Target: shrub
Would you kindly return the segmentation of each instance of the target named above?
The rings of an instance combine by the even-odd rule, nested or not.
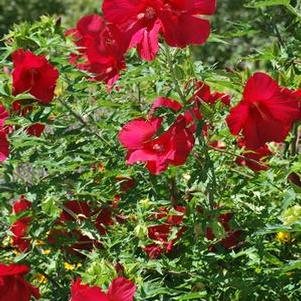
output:
[[[244,48],[245,58],[236,57],[236,63],[244,61],[244,65],[233,64],[229,67],[212,63],[212,56],[206,58],[205,51],[218,43],[228,44],[229,38],[222,31],[217,37],[215,30],[208,41],[209,26],[205,18],[194,20],[195,11],[177,11],[185,26],[179,26],[174,15],[169,20],[166,16],[174,6],[162,6],[163,14],[147,7],[143,14],[133,6],[133,19],[123,10],[117,19],[112,12],[118,8],[115,1],[105,1],[104,17],[112,23],[105,23],[99,12],[80,20],[75,28],[66,30],[55,17],[44,17],[32,24],[22,23],[5,37],[5,45],[0,55],[0,158],[1,227],[0,238],[0,294],[7,299],[19,298],[11,288],[22,284],[22,301],[28,301],[40,291],[41,300],[79,300],[80,295],[89,301],[89,293],[98,299],[122,301],[145,300],[300,300],[300,176],[299,139],[301,70],[299,56],[300,14],[297,7],[286,2],[280,7],[270,1],[254,1],[249,5],[255,14],[269,14],[279,33],[251,52]],[[241,29],[243,36],[251,35],[252,41],[262,34],[251,19]],[[145,24],[154,31],[146,44]],[[207,7],[206,11],[214,24],[213,7]],[[282,22],[275,23],[279,9],[283,12]],[[202,62],[194,56],[201,48]],[[190,35],[193,30],[201,36]],[[156,37],[160,35],[158,47]]]

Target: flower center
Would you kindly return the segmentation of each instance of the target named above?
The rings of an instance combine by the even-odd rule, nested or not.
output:
[[[113,39],[111,38],[106,38],[105,43],[107,43],[105,44],[109,46],[113,45]]]
[[[30,69],[32,70],[29,70],[30,86],[32,87],[35,83],[39,75],[39,74],[38,70],[34,69]]]
[[[147,20],[153,20],[156,16],[156,10],[152,7],[148,7],[144,10],[146,11],[143,13],[138,14],[138,18],[139,20],[145,18]]]
[[[254,110],[255,109],[258,112],[262,119],[267,120],[268,118],[265,113],[263,109],[258,102],[254,102],[252,106]]]
[[[153,150],[159,153],[163,153],[165,151],[165,147],[163,145],[159,144],[155,144],[153,147]]]
[[[107,74],[113,71],[113,67],[108,67],[105,72]]]

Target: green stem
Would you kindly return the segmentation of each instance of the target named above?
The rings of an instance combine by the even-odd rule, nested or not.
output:
[[[176,73],[173,64],[173,59],[171,55],[170,49],[168,45],[165,45],[165,51],[168,64],[173,82],[174,83],[175,89],[179,96],[181,100],[184,104],[186,103],[186,99],[184,93],[183,93],[179,84],[176,78]]]
[[[293,128],[293,140],[291,144],[291,150],[292,156],[295,156],[298,152],[299,135],[299,128],[298,124],[295,124]]]
[[[290,12],[300,20],[301,20],[301,14],[296,10],[298,9],[296,9],[291,5],[289,4],[285,6]]]
[[[93,134],[98,138],[103,141],[106,145],[111,146],[106,139],[93,130],[91,127],[78,113],[74,112],[72,108],[64,101],[60,99],[59,100],[59,101],[71,114],[72,115],[85,127],[89,130],[89,132]]]

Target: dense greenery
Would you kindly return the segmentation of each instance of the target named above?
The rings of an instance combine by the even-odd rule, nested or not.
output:
[[[0,165],[0,245],[0,262],[26,263],[32,268],[30,281],[40,288],[43,300],[67,301],[69,297],[71,280],[80,275],[87,283],[106,286],[117,274],[115,264],[123,265],[123,274],[134,281],[138,288],[134,300],[211,300],[250,300],[296,301],[301,299],[301,213],[299,209],[301,188],[288,178],[293,173],[301,175],[301,165],[298,123],[283,145],[272,144],[273,155],[267,171],[255,172],[234,162],[241,153],[225,122],[230,108],[219,103],[201,108],[206,121],[212,125],[208,135],[212,141],[222,141],[227,147],[223,149],[208,147],[202,134],[185,165],[171,168],[157,176],[151,175],[143,165],[126,166],[125,153],[117,138],[118,133],[123,125],[135,117],[146,116],[154,99],[160,95],[181,101],[182,93],[187,101],[193,95],[188,83],[195,79],[205,81],[212,89],[231,95],[231,107],[240,102],[245,81],[254,71],[261,70],[267,72],[282,85],[291,89],[301,89],[301,4],[296,1],[253,1],[218,1],[218,13],[212,17],[213,32],[207,43],[199,47],[189,47],[183,50],[168,48],[163,42],[158,57],[152,62],[143,62],[133,49],[127,56],[127,68],[111,91],[101,82],[91,81],[85,72],[70,64],[70,55],[77,51],[71,39],[64,36],[67,28],[54,17],[43,17],[38,21],[18,24],[4,38],[5,45],[0,51],[0,69],[13,70],[10,54],[19,48],[29,49],[37,54],[45,54],[51,63],[59,70],[60,76],[54,100],[48,105],[36,105],[29,95],[12,96],[12,82],[10,72],[0,72],[0,100],[8,109],[15,100],[25,99],[34,104],[34,109],[27,116],[13,116],[6,121],[17,128],[9,137],[11,152],[9,159]],[[92,208],[109,208],[116,196],[120,197],[114,220],[106,235],[100,235],[94,224],[96,215],[68,224],[69,229],[75,229],[99,243],[92,251],[82,250],[80,256],[49,242],[49,232],[58,227],[57,220],[68,200],[87,201]],[[154,260],[148,258],[142,249],[151,242],[147,234],[147,227],[159,223],[152,218],[162,207],[170,208],[172,214],[176,214],[171,205],[187,206],[183,224],[187,230],[177,242],[173,251]],[[12,214],[12,203],[22,195],[33,204],[31,212],[32,219],[28,236],[32,247],[29,252],[21,253],[11,246],[10,226],[18,217]],[[63,15],[63,24],[75,23],[76,19],[98,7],[95,2],[73,14],[73,10],[61,1],[28,1],[33,7],[26,7],[26,18],[33,20],[42,13]],[[239,247],[229,250],[219,245],[212,251],[213,241],[206,239],[206,228],[212,228],[218,243],[226,234],[217,216],[226,212],[232,212],[231,228],[242,232]],[[0,1],[0,18],[5,18],[6,25],[0,29],[5,32],[7,26],[25,18],[15,10],[23,10],[24,1]],[[46,123],[46,129],[41,137],[28,136],[23,129],[34,122]],[[136,183],[131,189],[124,191],[122,184],[129,177]],[[169,110],[161,110],[169,123],[173,117]]]

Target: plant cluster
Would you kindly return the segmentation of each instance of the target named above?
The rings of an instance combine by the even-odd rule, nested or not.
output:
[[[0,301],[28,301],[32,299],[65,301],[204,300],[300,300],[300,287],[301,211],[300,207],[301,175],[300,151],[301,87],[300,40],[301,18],[298,4],[292,1],[253,1],[247,5],[258,15],[274,8],[285,13],[273,42],[237,60],[246,64],[218,69],[219,64],[195,59],[197,53],[218,42],[227,44],[225,36],[210,33],[218,3],[214,0],[103,0],[101,13],[82,16],[74,28],[66,30],[56,18],[44,17],[32,24],[24,23],[17,26],[4,39],[5,45],[0,52],[0,191],[1,195],[0,270]],[[282,34],[285,28],[291,29],[291,22],[296,26],[291,35]],[[255,29],[255,25],[249,20],[247,31]]]

